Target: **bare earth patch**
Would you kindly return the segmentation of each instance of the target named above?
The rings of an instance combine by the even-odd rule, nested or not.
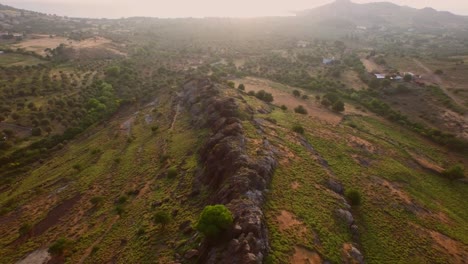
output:
[[[385,68],[382,66],[377,64],[371,60],[367,59],[361,59],[361,60],[365,67],[368,72],[382,73],[385,72]]]
[[[290,261],[291,264],[321,264],[322,262],[320,255],[315,252],[302,247],[296,246],[295,248],[295,252]]]
[[[298,220],[296,218],[293,214],[287,211],[283,210],[282,210],[280,215],[277,216],[277,220],[279,224],[279,228],[281,232],[282,231],[290,228],[294,226],[301,225],[302,223]]]
[[[449,255],[453,257],[455,262],[453,263],[467,263],[464,261],[468,260],[468,246],[464,245],[459,242],[452,239],[438,232],[431,230],[429,232],[432,238],[436,243],[435,247],[442,251],[447,252]]]
[[[48,263],[51,258],[50,254],[49,254],[47,249],[39,249],[37,250],[32,252],[23,259],[15,263],[18,264],[44,264]]]
[[[423,157],[413,153],[410,153],[411,156],[415,162],[423,168],[437,173],[441,173],[445,170],[443,168],[436,164]]]
[[[295,180],[292,184],[291,182],[291,187],[293,190],[297,190],[301,185],[296,181]]]
[[[79,41],[69,39],[64,37],[56,36],[51,38],[50,36],[46,35],[36,35],[31,38],[24,40],[17,44],[13,45],[14,48],[20,48],[24,49],[28,51],[32,51],[42,56],[47,56],[45,49],[54,49],[61,44],[63,44],[74,49],[78,51],[82,50],[83,51],[91,49],[100,48],[104,49],[112,53],[123,56],[127,55],[118,50],[112,46],[112,41],[108,39],[101,37],[95,37],[86,39]]]
[[[377,152],[377,148],[371,143],[361,138],[353,136],[350,136],[348,141],[348,145],[351,147],[360,149],[370,153],[375,153]]]

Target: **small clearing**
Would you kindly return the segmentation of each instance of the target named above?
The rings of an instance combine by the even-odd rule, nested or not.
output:
[[[382,66],[377,64],[373,61],[372,60],[363,58],[361,60],[365,67],[368,72],[375,73],[381,73],[385,72],[385,68]]]
[[[291,264],[321,264],[322,262],[320,255],[315,252],[302,247],[296,246],[295,248],[295,252],[290,261]]]
[[[296,190],[301,186],[300,183],[296,182],[298,181],[293,181],[295,182],[291,183],[291,188],[294,190]]]
[[[108,39],[101,37],[95,37],[86,39],[79,41],[74,40],[63,37],[57,36],[51,37],[47,35],[35,35],[30,38],[13,45],[14,48],[21,48],[30,51],[34,52],[42,56],[46,56],[47,55],[45,51],[47,49],[54,49],[61,44],[65,45],[79,51],[82,50],[94,48],[104,48],[113,53],[120,55],[126,55],[112,47],[112,41]]]
[[[277,216],[277,220],[279,224],[279,228],[281,232],[282,231],[298,225],[303,225],[301,224],[303,223],[296,219],[296,218],[293,214],[287,211],[283,210],[282,210],[280,215]]]
[[[308,113],[308,115],[331,124],[336,125],[340,123],[342,119],[342,115],[333,112],[321,106],[319,102],[312,98],[306,100],[296,97],[292,95],[293,88],[289,87],[280,90],[272,87],[276,85],[275,84],[267,80],[256,78],[249,77],[242,79],[234,80],[237,86],[242,82],[246,87],[246,91],[253,91],[257,92],[263,90],[267,92],[272,94],[274,98],[273,104],[280,106],[285,105],[291,112],[295,108],[300,105],[304,106]]]

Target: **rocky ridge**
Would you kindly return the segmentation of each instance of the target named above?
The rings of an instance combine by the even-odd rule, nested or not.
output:
[[[215,244],[205,241],[199,249],[200,253],[199,262],[204,263],[262,263],[269,250],[268,233],[263,213],[261,208],[264,202],[264,193],[270,181],[277,163],[273,147],[264,139],[263,146],[254,157],[248,154],[245,142],[249,140],[244,131],[240,117],[239,103],[233,97],[223,96],[222,87],[205,79],[198,79],[186,82],[181,96],[184,105],[192,115],[192,125],[211,129],[211,134],[200,151],[200,169],[196,178],[195,189],[203,185],[213,192],[209,199],[209,204],[224,204],[232,211],[234,218],[234,223],[231,229],[227,231],[224,237],[228,243],[219,243]],[[251,118],[248,122],[255,123]]]

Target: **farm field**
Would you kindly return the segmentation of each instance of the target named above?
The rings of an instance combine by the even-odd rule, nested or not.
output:
[[[3,53],[5,54],[0,54],[0,66],[27,66],[36,65],[42,63],[46,63],[46,62],[40,59],[33,56],[20,54],[8,53]]]

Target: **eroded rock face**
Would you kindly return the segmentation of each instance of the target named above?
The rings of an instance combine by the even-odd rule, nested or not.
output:
[[[249,156],[246,150],[246,139],[241,121],[239,117],[239,107],[234,98],[223,97],[220,92],[220,88],[215,86],[208,80],[193,80],[185,84],[182,99],[192,115],[192,124],[198,127],[211,128],[211,135],[200,151],[200,157],[201,169],[197,176],[197,180],[202,184],[207,186],[215,193],[210,198],[209,204],[224,204],[232,211],[234,218],[232,229],[227,232],[229,242],[224,245],[206,245],[201,247],[200,262],[205,263],[262,263],[269,249],[267,229],[261,207],[264,201],[264,191],[272,176],[276,165],[276,160],[274,153],[269,144],[263,144],[263,148],[255,157]]]

